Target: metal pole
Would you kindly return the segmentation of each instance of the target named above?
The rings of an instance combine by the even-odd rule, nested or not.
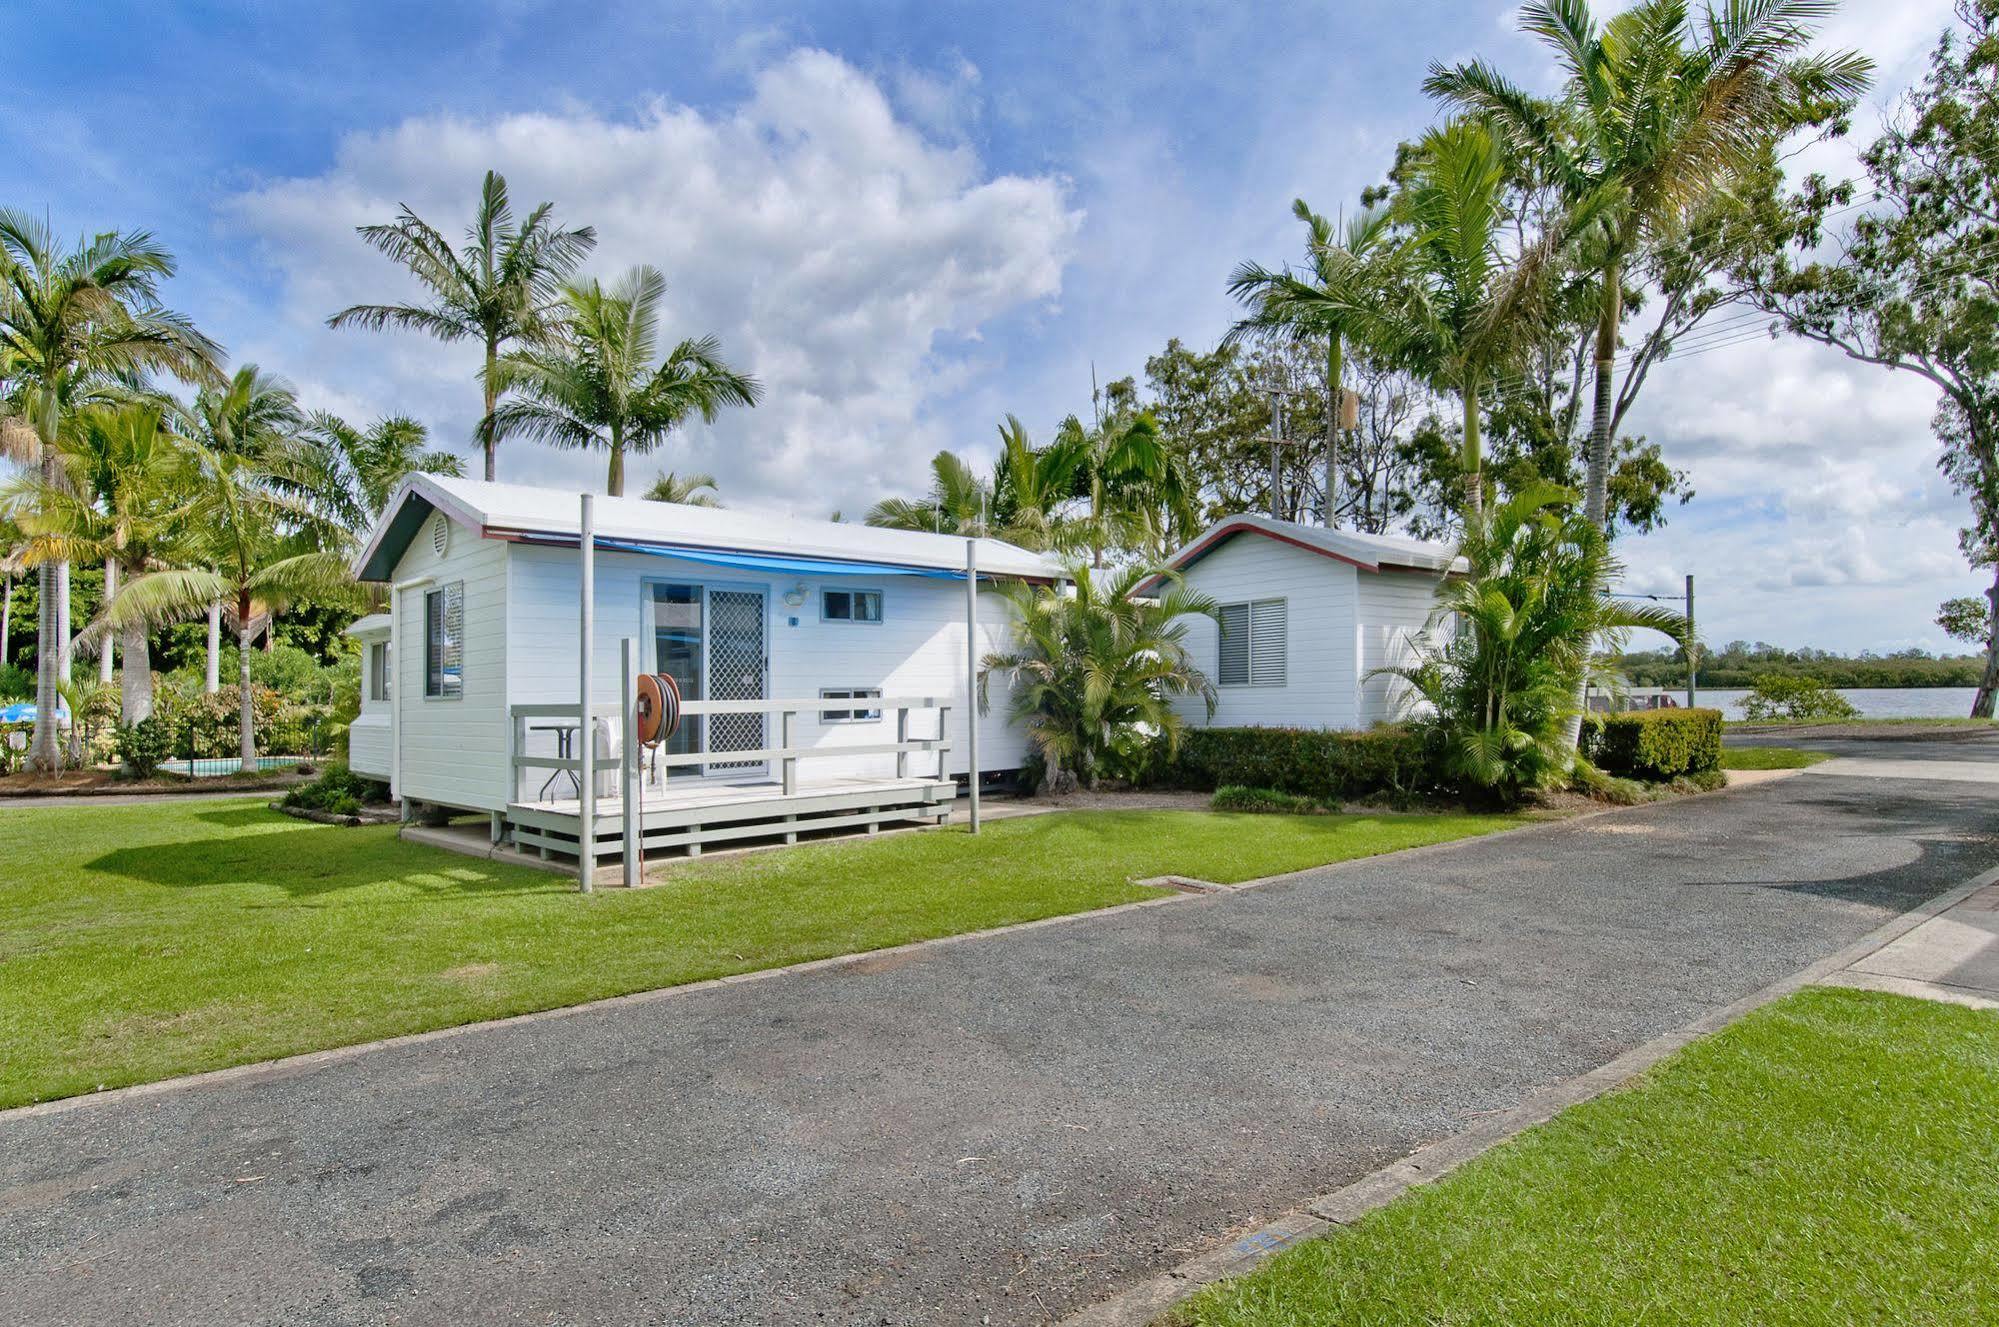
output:
[[[1685,597],[1687,673],[1687,708],[1695,708],[1697,701],[1697,637],[1694,612],[1695,601],[1693,576],[1690,572],[1685,578]]]
[[[1279,391],[1273,390],[1271,396],[1272,425],[1269,514],[1273,520],[1282,520],[1281,465],[1281,451],[1284,441],[1284,431],[1282,397]]]
[[[969,824],[971,834],[980,833],[979,715],[976,700],[978,662],[977,583],[976,540],[967,540],[966,586],[967,604],[967,692]]]
[[[623,885],[635,889],[642,881],[642,806],[636,736],[636,712],[637,640],[625,637],[622,642],[621,693],[621,780]]]
[[[580,653],[579,662],[580,720],[578,739],[580,765],[578,841],[578,871],[580,890],[587,893],[593,891],[595,860],[595,785],[594,725],[592,717],[592,651],[594,631],[594,527],[592,494],[581,495],[579,542],[580,568]]]

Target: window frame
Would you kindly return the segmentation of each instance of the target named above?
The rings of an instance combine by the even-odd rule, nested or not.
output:
[[[393,702],[393,668],[392,641],[380,640],[368,643],[368,701],[372,704],[387,704]]]
[[[886,595],[882,589],[875,587],[822,587],[819,591],[819,620],[826,625],[876,627],[882,625],[885,619]],[[875,603],[875,616],[871,618],[852,617],[853,605],[860,596],[873,596]],[[850,615],[843,617],[829,615],[826,602],[831,595],[847,596]]]
[[[1215,679],[1217,687],[1244,688],[1280,688],[1288,686],[1288,597],[1279,596],[1217,604],[1218,631]],[[1274,611],[1281,616],[1281,645],[1276,663],[1276,677],[1259,677],[1259,662],[1256,644],[1259,617]],[[1225,617],[1233,610],[1241,610],[1243,621],[1241,641],[1242,669],[1240,680],[1230,680],[1225,673],[1226,657],[1224,652],[1233,642]]]
[[[439,585],[425,591],[423,600],[424,622],[423,688],[425,701],[462,701],[465,688],[464,645],[465,618],[464,605],[464,582],[460,580]],[[446,645],[450,610],[455,599],[458,616],[458,635],[456,639],[456,676],[447,671]],[[438,605],[437,627],[433,630],[431,613],[433,602]],[[433,666],[433,646],[438,652]],[[447,685],[455,680],[455,690]],[[437,686],[433,690],[433,676]]]
[[[872,709],[822,710],[818,714],[822,724],[854,724],[876,722],[883,717],[883,710],[878,706]],[[821,687],[819,694],[821,700],[846,700],[863,701],[871,699],[879,701],[884,693],[879,686],[869,687]]]

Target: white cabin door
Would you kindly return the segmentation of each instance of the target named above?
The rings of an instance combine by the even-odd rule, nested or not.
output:
[[[716,701],[767,699],[768,656],[766,630],[766,593],[761,590],[735,589],[710,589],[708,593],[707,652],[707,698]],[[707,751],[712,755],[735,751],[752,751],[767,747],[768,716],[762,713],[724,713],[709,716]],[[710,772],[734,775],[767,767],[765,759],[743,761],[715,761],[705,767]]]

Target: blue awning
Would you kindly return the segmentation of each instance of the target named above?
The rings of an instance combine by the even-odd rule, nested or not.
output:
[[[964,571],[877,562],[843,561],[731,550],[695,549],[638,541],[600,537],[595,541],[599,548],[668,557],[702,564],[802,576],[851,575],[883,576],[890,575],[962,580]]]

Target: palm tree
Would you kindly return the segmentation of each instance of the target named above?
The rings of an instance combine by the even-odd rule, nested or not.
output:
[[[557,292],[596,242],[592,227],[565,229],[553,224],[551,203],[542,203],[516,226],[504,177],[489,169],[484,178],[479,205],[463,246],[455,252],[445,237],[404,205],[394,222],[357,228],[363,240],[406,269],[431,295],[428,304],[367,304],[351,306],[329,318],[329,327],[392,328],[423,331],[447,343],[472,338],[482,345],[483,412],[477,435],[484,449],[484,479],[496,479],[496,410],[501,389],[496,372],[502,352],[546,338],[560,314]]]
[[[722,508],[714,476],[706,473],[694,473],[682,476],[671,469],[659,474],[643,496],[646,500],[712,508]]]
[[[1230,276],[1229,292],[1253,311],[1229,333],[1229,341],[1251,333],[1283,330],[1295,338],[1324,337],[1327,344],[1327,452],[1325,460],[1325,525],[1333,525],[1346,352],[1353,336],[1349,318],[1333,298],[1319,305],[1308,319],[1298,317],[1305,312],[1285,297],[1290,280],[1303,280],[1290,271],[1277,272],[1246,262]],[[1387,248],[1393,232],[1393,215],[1387,207],[1368,207],[1339,227],[1313,211],[1303,199],[1294,199],[1293,213],[1306,225],[1309,283],[1327,295],[1364,281],[1364,268]]]
[[[1143,749],[1160,739],[1174,752],[1186,723],[1171,702],[1178,696],[1200,696],[1212,717],[1217,697],[1211,683],[1193,664],[1186,647],[1187,617],[1219,615],[1213,600],[1188,590],[1177,574],[1158,567],[1132,566],[1106,578],[1080,559],[1066,569],[1074,589],[1013,584],[1004,591],[1012,610],[1014,643],[1010,649],[985,655],[981,665],[979,705],[986,710],[991,676],[1004,673],[1011,684],[1010,715],[1023,728],[1042,763],[1041,791],[1064,792],[1078,784],[1092,788],[1107,764],[1137,765]],[[1140,584],[1160,577],[1164,591],[1141,599],[1137,593]]]
[[[277,454],[289,452],[298,442],[307,422],[291,384],[283,378],[264,373],[256,364],[243,364],[224,382],[203,388],[182,411],[177,427],[187,437],[213,452],[244,458],[263,466]],[[205,693],[212,695],[220,690],[219,678],[222,606],[219,600],[207,606]]]
[[[874,527],[952,534],[969,537],[986,537],[991,531],[992,490],[988,481],[979,476],[974,465],[955,453],[944,449],[931,458],[932,484],[926,496],[920,499],[888,498],[877,502],[868,512],[863,522]]]
[[[666,288],[662,275],[649,265],[633,268],[608,289],[596,280],[569,283],[562,292],[567,328],[560,342],[520,350],[501,359],[494,381],[521,396],[501,407],[494,419],[495,437],[523,435],[560,447],[609,451],[608,494],[623,495],[625,453],[646,453],[659,446],[674,428],[695,414],[711,423],[726,406],[756,406],[763,390],[755,378],[737,373],[721,360],[719,342],[711,336],[684,339],[656,364],[658,310]]]
[[[993,518],[1003,538],[1024,548],[1040,551],[1061,547],[1071,536],[1064,508],[1074,494],[1086,456],[1073,441],[1058,441],[1045,448],[1035,448],[1022,422],[1010,413],[999,427],[1000,452],[994,466],[992,484]]]
[[[1596,263],[1598,291],[1593,374],[1593,415],[1587,462],[1585,514],[1606,526],[1618,346],[1627,266],[1644,246],[1673,238],[1697,208],[1755,166],[1759,153],[1815,103],[1851,100],[1869,85],[1872,63],[1854,52],[1800,56],[1814,38],[1814,24],[1836,10],[1836,0],[1736,0],[1707,8],[1697,25],[1685,0],[1645,0],[1601,24],[1586,0],[1548,0],[1523,6],[1521,26],[1553,49],[1568,78],[1561,99],[1552,105],[1535,98],[1484,62],[1432,67],[1426,91],[1492,123],[1575,207]]]
[[[121,406],[95,406],[77,413],[56,452],[61,480],[51,485],[38,475],[10,488],[5,500],[29,535],[25,552],[30,562],[103,559],[106,602],[116,597],[118,583],[170,562],[187,536],[191,459],[184,440],[171,433],[161,401],[138,401]],[[130,622],[117,636],[122,663],[120,716],[125,723],[136,723],[151,715],[153,696],[147,628]],[[85,631],[80,641],[108,659],[112,641]]]
[[[62,247],[47,224],[12,210],[0,210],[0,343],[7,357],[7,412],[27,424],[44,478],[52,486],[60,480],[56,451],[77,409],[124,395],[131,381],[163,371],[188,382],[213,380],[220,348],[159,302],[158,283],[176,270],[172,256],[145,232],[101,234],[72,248]],[[57,682],[67,672],[67,563],[43,562],[39,569],[37,716],[28,767],[49,772],[60,766],[56,716]]]
[[[192,547],[188,566],[150,571],[129,581],[91,627],[93,632],[144,630],[191,616],[218,601],[224,604],[238,640],[240,752],[243,769],[257,768],[254,698],[250,667],[251,644],[283,609],[296,601],[338,602],[355,594],[343,549],[321,547],[303,518],[309,515],[300,505],[273,490],[251,461],[194,445],[195,465],[188,518]]]
[[[1164,438],[1151,414],[1141,410],[1117,408],[1090,427],[1072,415],[1059,424],[1053,445],[1077,456],[1075,472],[1078,495],[1086,500],[1087,511],[1072,522],[1075,535],[1090,552],[1093,566],[1102,568],[1109,548],[1130,548],[1163,558],[1165,546],[1182,542],[1193,533],[1197,518],[1194,508],[1196,485],[1181,454]]]
[[[348,535],[360,535],[375,523],[397,486],[412,472],[455,477],[463,475],[463,461],[452,452],[429,448],[426,427],[408,416],[386,416],[361,429],[328,412],[315,412],[299,437],[284,450],[282,462],[272,467],[272,484],[310,509],[320,527]]]
[[[1615,598],[1608,589],[1623,571],[1598,524],[1572,511],[1575,491],[1541,483],[1485,510],[1468,512],[1459,553],[1468,569],[1441,581],[1429,629],[1418,642],[1418,662],[1379,671],[1403,678],[1433,711],[1432,720],[1442,732],[1446,765],[1454,774],[1506,804],[1554,781],[1570,768],[1574,740],[1564,732],[1578,711],[1575,698],[1594,665],[1594,652],[1604,641],[1620,649],[1627,630],[1646,627],[1682,640],[1687,625],[1681,616],[1656,605],[1631,605]]]

